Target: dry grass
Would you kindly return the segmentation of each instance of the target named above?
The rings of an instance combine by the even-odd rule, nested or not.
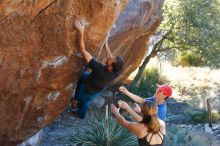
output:
[[[213,108],[219,108],[220,111],[220,69],[211,69],[208,67],[175,67],[171,65],[171,64],[167,62],[163,62],[162,64],[161,62],[161,71],[164,76],[169,80],[171,84],[174,88],[174,92],[173,96],[175,99],[188,101],[191,104],[200,108],[204,108],[206,105],[206,99],[210,98]]]
[[[161,70],[162,75],[165,76],[170,83],[174,90],[173,91],[173,98],[179,101],[186,101],[193,106],[195,106],[199,108],[205,108],[206,106],[206,99],[210,98],[211,100],[212,108],[220,110],[220,69],[212,69],[208,67],[176,67],[167,62],[158,62],[157,59],[152,59],[147,66],[148,67],[156,66],[160,68]],[[133,78],[137,72],[137,70],[129,77]]]

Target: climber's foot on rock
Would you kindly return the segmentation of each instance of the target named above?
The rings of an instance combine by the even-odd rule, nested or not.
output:
[[[79,104],[77,100],[73,99],[71,102],[71,110],[74,111],[78,110],[78,104]]]

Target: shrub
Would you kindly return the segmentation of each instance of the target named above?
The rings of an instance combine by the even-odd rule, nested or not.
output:
[[[76,144],[82,146],[136,146],[138,145],[137,140],[134,134],[130,132],[126,129],[120,125],[118,123],[112,116],[108,116],[109,113],[106,113],[106,115],[97,116],[87,119],[88,120],[85,124],[81,125],[76,129],[73,130],[78,132],[77,133],[76,135],[75,132],[71,133],[72,136],[68,140],[70,144]]]
[[[220,116],[218,111],[216,110],[212,110],[212,119],[214,122],[220,119]]]
[[[207,113],[207,111],[203,110],[188,110],[184,113],[186,113],[186,115],[190,116],[191,119],[193,123],[203,123],[207,122],[207,116],[208,118]]]
[[[186,130],[182,130],[175,126],[173,126],[166,129],[168,129],[167,133],[166,142],[165,146],[166,145],[173,146],[181,145],[185,145],[192,141],[192,137],[190,135]]]
[[[129,90],[134,93],[142,97],[149,97],[153,95],[154,95],[155,91],[157,88],[156,84],[162,84],[163,82],[167,82],[166,78],[163,76],[161,76],[161,74],[158,68],[154,67],[149,68],[145,69],[145,70],[143,74],[140,79],[139,84],[138,82],[138,87],[129,87]]]
[[[202,65],[203,63],[202,57],[200,55],[193,52],[184,52],[180,54],[177,58],[177,63],[178,61],[177,65],[186,66],[195,66],[197,67]]]
[[[208,122],[208,113],[207,111],[203,109],[204,110],[189,110],[185,111],[185,113],[188,117],[189,115],[193,123],[203,123]],[[212,110],[212,121],[215,122],[220,119],[220,116],[217,110]]]
[[[203,136],[202,138],[200,134],[199,136],[198,133],[194,133],[189,130],[188,130],[184,128],[178,128],[177,126],[171,125],[173,126],[167,127],[167,131],[165,145],[168,146],[206,146],[211,144],[211,140],[207,137]]]
[[[182,82],[176,82],[178,83],[174,85],[175,89],[181,94],[179,95],[183,95],[188,92],[186,92],[187,90],[187,88],[182,84],[180,83]]]

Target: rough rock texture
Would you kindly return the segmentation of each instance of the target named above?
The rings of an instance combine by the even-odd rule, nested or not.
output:
[[[123,12],[119,16],[111,31],[110,46],[112,50],[114,55],[120,54],[125,60],[125,66],[123,74],[117,80],[123,80],[127,78],[141,63],[148,50],[146,49],[150,38],[158,28],[162,20],[162,10],[161,8],[164,0],[130,0],[129,4]]]
[[[83,20],[86,25],[85,38],[86,48],[96,57],[103,58],[104,54],[101,49],[107,33],[113,26],[110,46],[113,50],[113,54],[118,54],[123,56],[126,62],[126,67],[121,79],[126,78],[139,64],[144,56],[148,39],[155,31],[161,20],[161,6],[164,0],[132,0],[124,12],[120,14],[120,12],[126,5],[129,0],[32,0],[19,0],[15,1],[9,0],[0,1],[0,145],[15,145],[21,142],[35,133],[41,128],[52,121],[64,110],[68,103],[68,99],[77,80],[84,63],[77,50],[76,36],[76,32],[72,25],[75,15],[79,15]],[[73,55],[68,57],[68,53],[73,51]],[[113,25],[119,14],[119,20]]]

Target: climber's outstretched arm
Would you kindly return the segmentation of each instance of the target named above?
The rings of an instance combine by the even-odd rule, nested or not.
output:
[[[92,55],[85,49],[84,36],[84,31],[85,27],[84,26],[80,21],[81,20],[77,19],[74,24],[79,33],[79,40],[78,40],[80,45],[79,50],[83,57],[87,63],[92,59]]]
[[[107,56],[107,58],[113,58],[113,56],[110,50],[108,43],[108,35],[105,41],[105,44],[104,45]]]

